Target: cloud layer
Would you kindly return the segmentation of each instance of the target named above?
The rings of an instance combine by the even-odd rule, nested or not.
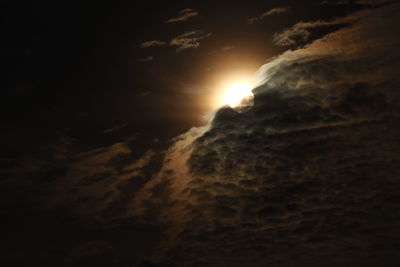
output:
[[[176,138],[166,152],[150,150],[137,153],[133,138],[78,153],[73,151],[74,140],[67,131],[59,133],[21,160],[20,165],[4,174],[0,182],[4,206],[13,208],[3,209],[5,224],[5,260],[19,265],[62,266],[223,266],[277,266],[399,266],[400,154],[400,124],[399,31],[397,27],[400,4],[394,3],[330,21],[299,22],[279,37],[290,44],[296,30],[307,39],[313,27],[337,25],[343,23],[347,25],[297,50],[287,51],[259,69],[255,77],[258,83],[253,107],[241,113],[226,107],[216,111],[210,123],[203,127],[196,127]],[[178,50],[198,47],[200,42],[212,34],[201,31],[190,31],[173,38],[168,45],[176,46]],[[103,136],[116,135],[128,126],[121,124],[103,131]],[[143,48],[168,44],[154,39],[142,44]],[[151,259],[154,263],[139,262],[144,258]],[[21,206],[19,202],[29,202],[26,209]],[[358,3],[382,2],[362,0]],[[29,234],[23,229],[36,229]],[[6,229],[22,229],[17,232]]]
[[[160,208],[160,219],[169,225],[167,238],[160,243],[161,252],[156,255],[160,261],[183,266],[341,266],[394,266],[400,260],[397,254],[398,242],[400,235],[398,222],[400,203],[398,176],[400,172],[399,89],[400,81],[397,74],[400,57],[397,47],[399,43],[399,33],[387,27],[397,19],[400,5],[395,4],[361,12],[352,26],[331,33],[302,49],[287,52],[261,68],[257,74],[260,85],[255,90],[255,104],[248,112],[239,113],[229,108],[220,109],[210,124],[203,128],[195,128],[179,138],[167,153],[162,171],[147,183],[134,205],[138,216],[155,206]],[[160,188],[164,188],[164,194],[160,194]]]

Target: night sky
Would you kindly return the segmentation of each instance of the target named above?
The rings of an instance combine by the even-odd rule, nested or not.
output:
[[[5,0],[0,3],[2,43],[0,186],[0,266],[199,267],[261,267],[400,266],[400,3],[396,0],[296,0],[226,1],[40,1],[29,3]],[[237,105],[232,104],[232,97],[239,97]]]

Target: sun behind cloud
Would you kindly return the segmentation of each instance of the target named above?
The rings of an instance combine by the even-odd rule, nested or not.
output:
[[[209,106],[212,110],[217,110],[222,107],[227,106],[234,109],[239,112],[246,110],[246,107],[252,106],[254,101],[254,97],[252,89],[256,87],[252,75],[248,75],[239,73],[235,73],[233,74],[223,75],[221,80],[212,86],[212,94],[210,94],[207,101]]]
[[[223,95],[222,99],[222,103],[225,105],[229,105],[230,107],[234,108],[240,105],[242,101],[243,100],[249,97],[253,97],[252,88],[253,88],[251,84],[247,82],[243,81],[239,82],[235,82],[230,85],[226,90]]]

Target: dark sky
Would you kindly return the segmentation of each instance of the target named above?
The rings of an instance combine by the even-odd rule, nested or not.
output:
[[[71,1],[40,2],[23,9],[18,2],[3,3],[2,14],[4,39],[2,52],[8,75],[3,83],[7,93],[6,109],[11,116],[7,116],[4,127],[14,136],[13,128],[23,127],[21,140],[32,139],[40,143],[55,131],[70,128],[78,138],[78,151],[114,141],[95,134],[114,126],[127,123],[125,135],[140,134],[146,139],[168,139],[199,123],[200,117],[211,110],[203,98],[213,90],[213,82],[223,80],[225,73],[253,73],[267,60],[285,50],[272,44],[271,34],[300,20],[327,19],[356,10],[358,5],[321,5],[315,1],[258,1],[250,4],[246,1],[209,3],[205,1],[181,2],[161,1],[101,3],[96,4]],[[144,41],[159,40],[168,43],[174,38],[186,32],[202,30],[213,35],[200,41],[199,47],[176,52],[177,46],[167,46],[140,48]],[[273,23],[267,20],[252,24],[247,23],[247,19],[259,15],[277,6],[291,6],[291,11],[273,16]],[[181,23],[164,23],[185,8],[193,8],[199,14]],[[147,57],[154,57],[151,61],[143,62]],[[234,47],[228,51],[223,51],[224,47]]]
[[[4,266],[355,266],[398,266],[400,190],[399,80],[397,76],[399,64],[398,1],[362,0],[321,1],[267,0],[258,1],[39,1],[29,4],[13,1],[1,1],[2,101],[0,207],[3,213],[1,242]],[[254,105],[243,111],[213,105],[222,84],[241,76],[251,77],[256,71],[262,79],[254,90]],[[214,114],[209,122],[203,118],[208,114]]]

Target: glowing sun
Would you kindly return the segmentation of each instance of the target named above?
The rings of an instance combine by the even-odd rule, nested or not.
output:
[[[253,97],[252,88],[253,88],[251,84],[246,82],[236,82],[227,87],[227,88],[223,95],[222,100],[223,104],[228,105],[233,108],[234,108],[240,105],[243,100],[247,98]]]

